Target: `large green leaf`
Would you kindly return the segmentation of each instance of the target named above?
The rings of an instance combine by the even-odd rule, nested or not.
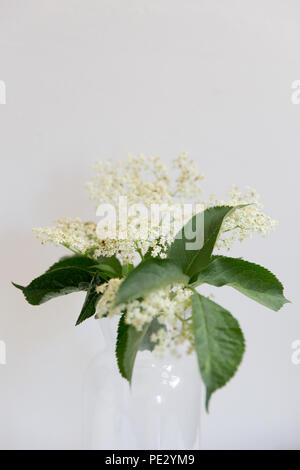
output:
[[[218,206],[207,209],[201,213],[195,214],[178,233],[168,251],[168,258],[175,262],[190,276],[198,272],[209,263],[213,250],[223,223],[224,219],[232,214],[235,210],[245,207],[245,205],[237,206]],[[195,243],[197,239],[201,246],[191,250],[191,244]],[[190,237],[193,232],[195,232],[194,236]]]
[[[207,410],[212,393],[227,383],[234,375],[242,359],[245,347],[244,338],[242,332],[236,319],[226,310],[219,305],[207,298],[196,293],[192,297],[192,317],[195,341],[195,349],[197,354],[199,366],[202,378],[206,386],[206,406]]]
[[[126,324],[125,317],[126,314],[123,314],[120,320],[118,328],[117,342],[116,347],[116,353],[119,370],[122,376],[126,379],[131,383],[132,376],[135,359],[138,352],[149,327],[150,323],[144,325],[143,329],[139,332],[134,326]]]
[[[83,306],[78,319],[76,323],[76,325],[78,325],[95,314],[96,306],[98,301],[102,295],[101,293],[97,293],[96,290],[96,286],[100,284],[101,282],[97,275],[95,275],[92,280],[89,286]]]
[[[89,285],[93,277],[91,273],[84,269],[75,267],[67,267],[63,268],[55,269],[49,271],[32,281],[28,286],[24,287],[13,283],[14,286],[22,290],[25,297],[28,302],[33,305],[39,305],[55,297],[68,294],[74,292],[88,290]]]
[[[127,277],[120,286],[116,296],[115,305],[118,305],[143,296],[152,291],[174,283],[187,283],[189,279],[182,271],[182,269],[170,260],[150,259],[140,263],[136,268],[129,273]]]
[[[285,303],[290,302],[283,296],[283,286],[274,274],[259,265],[240,259],[221,256],[215,256],[207,267],[202,270],[195,278],[194,286],[205,283],[218,287],[227,285],[232,287],[254,300],[271,309],[277,312]]]

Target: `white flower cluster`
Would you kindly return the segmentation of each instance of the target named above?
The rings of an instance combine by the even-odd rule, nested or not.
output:
[[[194,161],[188,158],[187,154],[185,152],[180,154],[180,155],[172,161],[175,168],[179,169],[179,175],[176,179],[176,185],[175,189],[173,193],[176,197],[184,201],[190,200],[191,201],[198,200],[201,193],[201,188],[199,182],[204,179],[204,175],[200,173]]]
[[[126,214],[126,226],[124,230],[121,221],[117,220],[117,236],[110,235],[112,228],[109,223],[102,228],[104,232],[97,236],[108,241],[108,245],[99,247],[99,254],[106,255],[107,246],[112,247],[124,261],[131,262],[134,258],[137,248],[143,255],[151,248],[153,257],[157,256],[164,258],[167,249],[185,220],[182,216],[183,212],[183,201],[192,200],[201,193],[199,183],[203,176],[198,170],[194,162],[188,158],[186,153],[183,153],[173,160],[173,167],[177,172],[174,186],[168,175],[169,171],[158,157],[146,157],[140,154],[136,157],[128,155],[126,160],[115,164],[102,162],[97,162],[95,166],[95,175],[93,180],[87,184],[90,194],[90,199],[94,200],[97,205],[110,204],[117,208],[122,197],[126,198],[128,207],[137,209]],[[160,210],[160,214],[153,221],[149,208],[158,205],[166,210]],[[145,212],[139,212],[138,206],[149,209]]]
[[[191,327],[191,300],[192,290],[180,284],[157,290],[148,294],[142,299],[134,300],[125,304],[114,307],[114,299],[122,279],[111,279],[106,283],[96,288],[96,291],[103,294],[98,303],[96,309],[96,318],[109,317],[125,312],[126,318],[126,323],[132,325],[140,332],[146,324],[150,324],[155,318],[161,326],[151,337],[151,341],[155,344],[154,352],[158,355],[162,355],[166,349],[170,349],[174,354],[177,346],[186,343],[188,353],[193,349],[193,337]]]
[[[165,257],[167,249],[177,232],[188,218],[194,214],[197,207],[205,208],[220,205],[230,205],[249,204],[246,208],[237,210],[224,221],[216,248],[229,250],[236,240],[241,241],[257,232],[265,236],[278,224],[264,213],[258,195],[255,190],[248,188],[244,194],[234,185],[225,200],[218,200],[213,194],[208,202],[201,199],[200,183],[203,177],[192,160],[187,157],[185,152],[173,160],[173,166],[177,173],[172,184],[169,169],[156,157],[135,156],[128,155],[127,159],[116,164],[99,162],[96,165],[94,178],[88,185],[90,196],[97,204],[111,204],[117,208],[121,197],[127,197],[128,208],[141,204],[145,207],[157,204],[166,206],[166,213],[159,219],[149,224],[149,214],[140,214],[133,212],[127,215],[126,231],[122,232],[120,220],[117,235],[108,236],[104,226],[102,233],[93,221],[85,223],[78,219],[60,219],[56,226],[35,229],[37,237],[42,239],[42,244],[47,241],[67,247],[77,253],[89,254],[95,257],[117,255],[123,263],[135,263],[138,252],[142,257],[150,248],[152,257]],[[189,216],[184,208],[186,202],[193,203],[193,211]],[[108,222],[106,230],[111,230]]]
[[[98,161],[94,167],[95,171],[95,175],[92,181],[87,184],[90,194],[90,199],[94,200],[98,205],[104,203],[112,203],[117,205],[120,196],[126,196],[130,205],[141,203],[148,206],[155,203],[159,204],[164,203],[170,204],[182,198],[187,199],[193,199],[202,192],[199,183],[204,177],[199,171],[195,163],[183,152],[177,157],[173,159],[172,166],[178,173],[174,186],[169,176],[170,170],[162,162],[159,157],[146,157],[140,153],[138,156],[127,155],[127,159],[114,163]]]
[[[263,206],[260,201],[260,197],[254,189],[248,186],[243,194],[237,186],[232,186],[231,190],[228,193],[228,199],[225,201],[214,200],[212,195],[210,206],[223,205],[234,206],[246,204],[248,205],[241,209],[237,209],[233,214],[226,218],[222,227],[221,232],[216,245],[217,249],[225,249],[230,250],[233,244],[237,241],[243,242],[247,238],[251,238],[256,231],[266,237],[278,225],[277,221],[266,215],[263,211]]]
[[[173,167],[177,175],[174,186],[168,175],[170,171],[161,161],[159,157],[146,157],[140,154],[136,157],[128,155],[126,160],[115,164],[108,162],[96,162],[94,179],[87,184],[90,194],[90,198],[98,204],[109,204],[118,209],[120,198],[125,197],[129,208],[137,207],[136,212],[126,213],[126,230],[123,231],[122,223],[118,220],[117,235],[108,236],[111,228],[109,223],[103,227],[103,233],[99,233],[94,223],[84,223],[79,219],[60,219],[55,227],[45,227],[34,229],[38,238],[41,238],[43,243],[50,242],[67,247],[76,252],[84,253],[93,250],[93,257],[118,255],[123,263],[131,263],[135,261],[137,252],[143,255],[151,248],[153,257],[165,258],[167,249],[177,232],[187,219],[186,208],[183,212],[183,202],[192,200],[201,193],[199,182],[203,179],[203,175],[198,171],[194,162],[188,158],[186,153],[182,153],[173,162]],[[151,219],[149,212],[145,213],[139,213],[138,205],[149,208],[153,205],[158,205],[165,208],[165,214],[162,210],[157,218]]]
[[[123,279],[113,278],[106,283],[100,285],[96,287],[96,292],[101,293],[102,295],[99,300],[96,307],[96,318],[109,317],[113,316],[117,314],[121,314],[123,306],[118,307],[114,307],[115,296]]]

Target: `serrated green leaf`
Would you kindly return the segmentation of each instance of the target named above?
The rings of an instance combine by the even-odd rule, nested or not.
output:
[[[74,292],[87,290],[92,279],[93,275],[84,269],[73,267],[66,267],[64,268],[54,269],[49,271],[32,281],[28,286],[24,287],[13,283],[14,286],[22,290],[25,297],[28,302],[33,305],[39,305],[55,297],[68,294]]]
[[[126,314],[123,314],[119,322],[117,338],[116,351],[117,362],[121,375],[131,383],[133,370],[134,365],[136,357],[142,343],[144,337],[149,327],[149,323],[144,325],[141,331],[138,331],[134,326],[126,324],[125,317]]]
[[[199,367],[202,378],[206,386],[206,406],[207,410],[212,393],[226,384],[234,375],[242,359],[245,348],[244,337],[237,321],[230,313],[219,305],[207,298],[197,293],[192,296],[192,316],[195,344],[195,349],[197,354]]]
[[[167,253],[168,259],[172,260],[180,266],[185,273],[191,276],[198,272],[209,263],[217,239],[224,220],[236,210],[245,207],[245,205],[237,206],[218,206],[207,209],[201,213],[195,214],[177,234],[173,243],[169,248]],[[190,249],[190,245],[196,241],[202,242],[201,247],[196,249]],[[189,236],[195,231],[194,237],[187,238],[187,233]]]
[[[95,289],[97,288],[95,287],[101,283],[101,281],[96,274],[92,280],[89,286],[83,306],[78,319],[76,323],[76,327],[78,325],[87,319],[95,315],[96,306],[98,301],[102,295],[101,293],[97,293]]]
[[[150,292],[168,285],[176,283],[187,283],[189,279],[176,264],[169,260],[154,259],[150,259],[140,263],[135,269],[130,272],[125,280],[121,284],[116,296],[115,305],[118,305],[143,296]]]
[[[227,285],[232,287],[254,300],[267,307],[277,312],[284,304],[290,302],[283,296],[283,286],[273,273],[265,268],[254,263],[249,262],[239,258],[234,258],[222,256],[215,256],[206,268],[203,269],[195,278],[194,286],[202,283],[206,283],[218,287]]]

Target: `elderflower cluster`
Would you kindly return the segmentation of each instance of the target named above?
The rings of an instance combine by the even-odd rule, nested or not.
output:
[[[41,240],[43,245],[47,242],[51,242],[57,245],[61,245],[79,253],[85,253],[88,251],[93,249],[98,246],[99,242],[96,235],[96,224],[92,222],[82,222],[80,218],[70,219],[72,218],[65,218],[63,219],[56,219],[57,225],[48,227],[35,228],[32,230],[36,233],[36,237]]]
[[[97,292],[102,294],[96,308],[96,318],[109,317],[122,314],[125,311],[125,319],[126,323],[133,326],[140,332],[145,325],[150,323],[155,319],[157,320],[158,330],[153,332],[150,339],[155,344],[154,351],[157,355],[161,355],[168,349],[175,353],[177,346],[187,344],[187,352],[191,352],[193,347],[193,336],[191,328],[191,300],[192,290],[180,284],[160,289],[150,293],[142,299],[137,299],[115,307],[114,304],[115,297],[122,279],[111,279],[106,283],[101,285],[96,288]]]
[[[216,246],[219,249],[225,249],[230,250],[233,245],[236,241],[242,242],[247,238],[251,238],[254,233],[259,233],[266,237],[278,225],[277,221],[266,215],[263,211],[263,206],[260,201],[260,197],[254,188],[248,187],[244,193],[241,192],[238,187],[234,185],[228,193],[228,199],[225,201],[219,201],[213,200],[211,206],[222,205],[234,206],[246,204],[248,205],[233,212],[224,222]]]
[[[141,300],[135,300],[126,305],[126,323],[133,325],[137,330],[141,330],[146,323],[150,323],[155,317],[160,324],[164,325],[168,324],[172,327],[176,325],[180,317],[184,317],[186,310],[190,303],[191,290],[181,285],[176,285],[172,288],[168,287],[157,290],[148,294]]]
[[[106,283],[100,285],[96,287],[96,292],[102,295],[99,300],[96,307],[96,318],[110,317],[119,314],[121,314],[123,306],[118,307],[114,307],[115,296],[123,279],[113,278]]]
[[[174,185],[169,177],[170,173],[170,169],[163,163],[159,157],[147,157],[142,154],[135,156],[128,154],[126,160],[119,161],[116,163],[97,161],[94,167],[95,173],[93,180],[86,184],[90,194],[90,199],[96,202],[97,205],[104,203],[113,203],[117,206],[120,196],[126,196],[129,205],[141,203],[148,206],[155,203],[160,204],[164,203],[169,204],[179,199],[177,198],[193,199],[201,193],[201,188],[199,182],[205,178],[199,171],[194,161],[188,157],[186,153],[182,152],[179,156],[173,159],[172,164],[172,168],[178,173]]]
[[[187,154],[183,151],[173,162],[174,166],[181,171],[176,179],[176,187],[174,193],[180,198],[185,200],[191,200],[198,199],[201,193],[201,189],[198,183],[204,179],[204,175],[200,173],[194,161],[188,158]]]

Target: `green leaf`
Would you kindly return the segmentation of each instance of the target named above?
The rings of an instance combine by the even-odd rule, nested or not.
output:
[[[107,264],[100,264],[96,266],[99,268],[100,272],[106,273],[109,277],[109,278],[118,277],[118,276],[114,268]]]
[[[233,258],[222,256],[214,256],[210,264],[195,277],[194,285],[205,283],[218,287],[227,285],[232,287],[254,300],[267,307],[277,312],[284,304],[290,302],[283,296],[283,286],[273,273],[258,265],[239,258]]]
[[[102,264],[107,265],[105,266],[110,266],[113,270],[115,274],[115,277],[117,277],[121,278],[122,276],[122,266],[120,262],[116,256],[115,255],[111,257],[107,257],[101,256],[97,258],[97,263],[101,265]]]
[[[78,319],[76,323],[76,326],[94,315],[96,310],[96,306],[98,301],[102,295],[101,293],[97,293],[95,289],[97,288],[95,287],[101,283],[101,281],[96,274],[90,283],[82,309]]]
[[[166,330],[166,326],[158,322],[157,318],[152,318],[154,319],[150,322],[149,327],[146,332],[141,343],[139,350],[142,351],[146,351],[144,350],[151,351],[151,353],[158,342],[159,341],[152,341],[151,338],[152,334],[154,334],[158,332],[158,330],[162,329]]]
[[[62,258],[57,262],[52,265],[47,271],[48,272],[58,269],[72,267],[88,270],[88,271],[93,272],[95,271],[95,267],[97,266],[98,262],[97,260],[89,258],[85,256],[81,255],[74,255],[70,256],[66,256]]]
[[[56,263],[51,266],[48,271],[65,267],[76,267],[80,268],[85,269],[93,273],[95,273],[97,270],[104,271],[110,274],[110,278],[113,277],[122,277],[122,266],[120,262],[116,257],[117,256],[107,257],[101,256],[96,259],[92,258],[82,255],[73,255],[71,256],[66,256],[62,258]]]
[[[122,277],[127,277],[128,274],[134,269],[134,265],[130,263],[128,264],[126,264],[122,265]]]
[[[26,287],[21,286],[13,283],[14,286],[22,290],[25,297],[28,302],[33,305],[39,305],[55,297],[68,294],[74,292],[87,290],[92,279],[93,275],[84,269],[72,267],[54,269],[46,272],[46,273],[35,279]]]
[[[136,356],[141,346],[143,339],[145,336],[149,327],[149,323],[144,325],[141,331],[138,331],[134,326],[126,324],[125,317],[126,314],[123,314],[120,320],[118,328],[117,342],[116,347],[116,353],[119,370],[122,376],[126,379],[131,383],[132,375]]]
[[[110,275],[106,272],[99,271],[97,274],[98,274],[103,282],[108,282],[113,276]]]
[[[174,241],[168,251],[168,259],[172,260],[180,266],[184,272],[190,276],[198,272],[209,263],[217,239],[224,220],[236,210],[245,207],[245,205],[237,206],[218,206],[210,208],[192,217],[187,223],[178,233]],[[200,248],[193,249],[189,245],[196,242],[194,241],[199,240]],[[190,238],[186,236],[194,232],[194,236]]]
[[[197,354],[199,367],[202,378],[206,386],[206,409],[208,410],[209,401],[213,392],[222,387],[233,377],[242,359],[245,348],[244,337],[237,321],[229,312],[209,299],[196,293],[192,297],[192,317],[195,342],[195,349]]]
[[[135,269],[130,272],[125,280],[121,284],[116,296],[115,305],[118,305],[143,296],[151,291],[176,283],[187,283],[189,279],[182,271],[181,268],[169,260],[154,259],[150,259],[140,263]]]

